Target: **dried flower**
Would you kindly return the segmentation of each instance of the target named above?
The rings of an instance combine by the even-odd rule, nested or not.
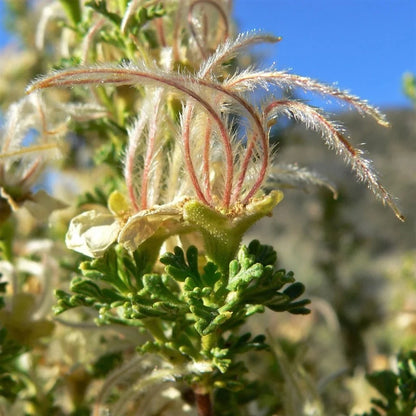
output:
[[[39,95],[37,94],[25,98],[11,106],[6,115],[6,122],[0,137],[0,220],[6,219],[12,211],[22,206],[26,207],[33,216],[45,219],[53,210],[65,207],[63,203],[49,196],[46,192],[41,190],[34,194],[30,191],[43,171],[47,159],[56,158],[60,151],[60,139],[66,131],[65,123],[59,119],[59,111],[55,112],[52,116],[47,118],[44,103]]]

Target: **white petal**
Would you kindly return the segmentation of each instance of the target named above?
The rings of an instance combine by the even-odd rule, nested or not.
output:
[[[66,244],[68,248],[91,257],[101,257],[110,246],[116,241],[120,230],[120,226],[118,220],[113,216],[109,214],[104,214],[94,210],[82,213],[71,220],[68,231],[66,235]]]

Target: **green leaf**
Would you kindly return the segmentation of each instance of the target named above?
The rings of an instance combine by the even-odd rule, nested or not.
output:
[[[217,266],[213,263],[212,262],[208,262],[204,267],[204,274],[202,274],[201,279],[204,285],[213,288],[216,282],[217,282],[221,279],[222,275],[219,271]]]
[[[398,355],[398,373],[388,370],[379,371],[366,375],[367,381],[384,397],[370,400],[372,404],[383,410],[382,414],[373,407],[370,413],[366,413],[362,416],[384,415],[389,416],[412,416],[416,407],[416,351],[402,352]]]
[[[117,294],[114,290],[104,289],[101,288],[96,284],[90,280],[86,280],[81,278],[76,278],[71,281],[70,290],[75,293],[85,296],[86,298],[90,298],[96,302],[102,303],[106,303],[110,304],[114,302],[121,301],[125,300],[125,298]]]
[[[182,249],[176,246],[173,253],[166,253],[160,258],[160,262],[168,266],[165,269],[167,273],[177,280],[183,282],[188,276],[188,271],[187,266],[185,262],[184,254]]]
[[[274,266],[277,260],[277,254],[273,247],[269,245],[262,245],[258,240],[254,240],[250,242],[248,248],[248,252],[255,256],[255,262],[260,263],[265,266],[269,265]]]
[[[217,347],[211,349],[211,353],[213,358],[213,364],[218,368],[221,373],[225,374],[232,363],[232,360],[229,358],[227,358],[229,351],[228,349],[221,349]]]
[[[160,300],[164,301],[169,304],[174,305],[184,305],[184,302],[176,296],[167,288],[162,280],[161,276],[157,274],[148,274],[143,277],[144,288],[145,288],[144,292],[150,295],[151,299]]]
[[[190,246],[187,250],[186,255],[189,267],[189,268],[193,273],[194,275],[199,277],[198,264],[198,251],[196,247],[194,246]]]
[[[121,17],[118,15],[114,13],[109,12],[107,9],[106,3],[108,3],[104,0],[92,0],[87,2],[86,1],[85,6],[91,8],[100,14],[104,16],[113,23],[117,26],[119,27],[121,23]]]
[[[79,197],[77,202],[77,206],[80,206],[90,204],[97,204],[106,207],[108,198],[111,192],[107,193],[103,192],[103,188],[98,186],[94,188],[93,192],[87,192],[83,195]]]
[[[237,274],[232,275],[236,270],[234,265],[230,267],[230,277],[229,282],[226,288],[231,291],[239,289],[243,287],[247,287],[253,280],[261,277],[263,273],[264,267],[259,263],[252,265],[244,259],[244,266],[239,270]],[[236,260],[232,261],[236,263]],[[251,266],[247,268],[247,266]]]
[[[62,57],[58,62],[53,65],[51,69],[56,71],[61,70],[72,68],[79,66],[81,64],[81,60],[80,57],[75,56],[71,56],[69,57]]]
[[[69,19],[74,26],[78,26],[77,25],[81,20],[82,16],[80,2],[79,0],[59,0]]]
[[[299,297],[303,294],[305,290],[305,286],[301,283],[299,282],[295,282],[283,291],[283,294],[287,296],[291,299],[295,299]]]
[[[86,306],[88,307],[94,305],[94,300],[78,294],[74,295],[71,295],[61,290],[55,290],[55,297],[57,298],[57,302],[52,308],[55,315],[58,315],[70,309],[81,306]]]
[[[196,316],[204,319],[210,322],[218,315],[218,313],[215,308],[212,308],[205,305],[204,304],[202,300],[198,298],[191,298],[193,297],[189,298],[190,308],[191,312]]]
[[[142,29],[139,33],[139,34],[148,45],[149,49],[154,49],[158,48],[159,44],[158,38],[156,33],[154,30],[148,29]]]
[[[199,288],[202,284],[198,269],[198,252],[195,246],[190,246],[187,251],[187,261],[186,263],[183,250],[179,247],[174,247],[174,253],[166,253],[161,257],[160,261],[167,266],[165,268],[166,273],[173,277],[177,281],[184,282],[187,278],[191,279],[191,282],[194,287],[198,286]]]
[[[185,354],[194,359],[199,358],[200,354],[199,349],[195,348],[190,338],[182,332],[174,337],[177,348],[182,354]]]
[[[378,371],[368,375],[367,379],[372,386],[376,389],[385,397],[389,400],[394,401],[396,400],[396,392],[395,392],[397,384],[397,376],[393,372],[388,370]]]
[[[202,331],[202,335],[207,335],[220,329],[220,327],[232,317],[232,313],[230,312],[223,312],[216,316]]]
[[[25,384],[18,377],[14,377],[13,374],[9,374],[2,371],[2,374],[0,374],[0,397],[1,397],[12,402],[18,398],[20,392],[26,388]]]
[[[84,280],[80,278],[77,278],[73,279],[70,286],[70,290],[73,292],[81,294],[85,296],[88,296],[92,298],[101,298],[102,294],[100,288],[96,284],[89,280]]]
[[[113,248],[107,251],[103,257],[81,263],[80,269],[84,277],[94,280],[98,280],[102,282],[106,282],[112,286],[122,295],[126,295],[132,292],[136,289],[132,283],[130,277],[126,274],[126,270],[123,266],[123,260],[119,259],[120,253]]]
[[[156,342],[151,341],[147,341],[146,343],[142,345],[137,347],[136,349],[139,353],[143,354],[150,353],[154,354],[160,352],[161,348],[160,344]]]
[[[4,214],[3,218],[0,218],[0,258],[11,262],[13,258],[13,243],[16,230],[13,219],[4,220],[4,215],[7,219],[7,214]],[[4,210],[9,210],[9,206],[7,202],[0,196],[0,208]],[[5,207],[2,206],[5,205]]]
[[[192,296],[188,298],[190,306],[189,308],[192,313],[196,317],[196,321],[194,326],[197,331],[200,335],[205,335],[205,331],[211,323],[218,315],[217,309],[204,305],[203,300],[197,297],[192,297]]]
[[[6,292],[6,288],[8,283],[6,282],[0,282],[0,293],[4,293]],[[4,297],[2,296],[0,296],[0,309],[2,309],[5,305]],[[2,275],[0,272],[0,277],[1,279]]]
[[[125,311],[125,317],[129,319],[140,319],[148,317],[149,318],[157,317],[159,318],[163,318],[167,320],[174,320],[176,316],[168,314],[164,311],[158,310],[152,306],[140,305],[135,305],[130,311],[128,310]]]
[[[262,350],[269,348],[269,347],[265,342],[265,335],[259,335],[251,339],[252,336],[251,333],[245,333],[239,336],[234,334],[230,334],[227,339],[223,341],[227,347],[231,354],[241,354],[247,352],[247,351]]]
[[[105,354],[100,357],[93,363],[92,368],[92,373],[93,377],[98,378],[102,378],[106,376],[114,369],[121,364],[123,360],[123,356],[121,352],[117,352],[113,353],[109,353]]]
[[[264,306],[262,305],[251,305],[246,308],[245,316],[247,317],[258,313],[263,313],[264,311]]]
[[[270,309],[276,312],[282,312],[286,311],[293,314],[309,314],[310,310],[304,307],[309,304],[310,304],[310,300],[307,299],[296,302],[292,302],[289,300],[285,303],[276,304],[268,305],[270,304],[265,305]]]
[[[14,340],[9,337],[6,328],[0,326],[0,371],[4,366],[8,367],[13,364],[13,360],[17,358],[27,350],[27,348],[19,344]]]
[[[149,30],[143,30],[143,26],[150,21],[156,18],[164,16],[166,13],[162,3],[155,4],[156,5],[148,7],[140,7],[137,11],[134,16],[130,18],[127,26],[126,30],[131,32],[134,36],[143,35],[143,34],[148,35]],[[148,40],[150,48],[154,48],[158,46],[155,35],[153,34],[152,39]]]

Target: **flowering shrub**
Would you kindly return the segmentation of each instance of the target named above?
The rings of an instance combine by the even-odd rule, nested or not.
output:
[[[298,100],[286,98],[284,90],[297,88],[341,100],[383,126],[389,125],[381,113],[362,100],[336,88],[284,71],[241,66],[239,57],[247,47],[261,42],[276,43],[280,38],[255,32],[236,35],[231,21],[231,2],[211,0],[171,1],[50,1],[40,11],[35,37],[40,70],[27,88],[27,95],[8,109],[0,145],[0,195],[4,308],[0,312],[2,352],[4,408],[22,414],[160,414],[237,415],[261,409],[262,414],[273,414],[288,405],[260,380],[254,381],[247,358],[255,351],[273,351],[264,334],[252,335],[241,330],[250,316],[267,311],[309,314],[304,285],[295,281],[293,273],[279,268],[275,249],[256,240],[242,246],[243,235],[261,218],[271,215],[284,196],[280,189],[286,184],[332,185],[306,169],[281,164],[270,142],[270,127],[284,116],[320,133],[327,146],[344,158],[358,177],[402,220],[399,210],[360,149],[353,146],[340,126],[327,119],[321,111]],[[36,188],[47,180],[57,183],[51,195]],[[49,316],[52,305],[56,318]]]

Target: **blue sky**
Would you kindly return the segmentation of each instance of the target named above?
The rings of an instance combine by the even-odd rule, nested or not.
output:
[[[288,69],[297,74],[311,77],[331,84],[336,82],[339,87],[369,100],[372,104],[384,108],[396,106],[410,106],[410,102],[403,96],[401,89],[401,79],[404,72],[409,71],[416,73],[416,0],[234,0],[234,13],[240,30],[245,31],[255,29],[282,36],[283,40],[279,44],[261,49],[261,53],[267,55],[266,65],[274,61],[279,69]],[[0,29],[0,47],[7,42],[7,34]],[[0,16],[4,15],[3,0],[0,0]]]
[[[337,82],[338,86],[366,99],[371,103],[379,107],[410,106],[410,102],[403,95],[401,88],[401,79],[404,72],[409,71],[416,73],[416,0],[235,0],[234,5],[236,18],[241,30],[262,29],[267,32],[282,36],[282,41],[268,50],[268,62],[275,61],[278,69],[290,69],[295,73],[318,79],[327,83]]]

